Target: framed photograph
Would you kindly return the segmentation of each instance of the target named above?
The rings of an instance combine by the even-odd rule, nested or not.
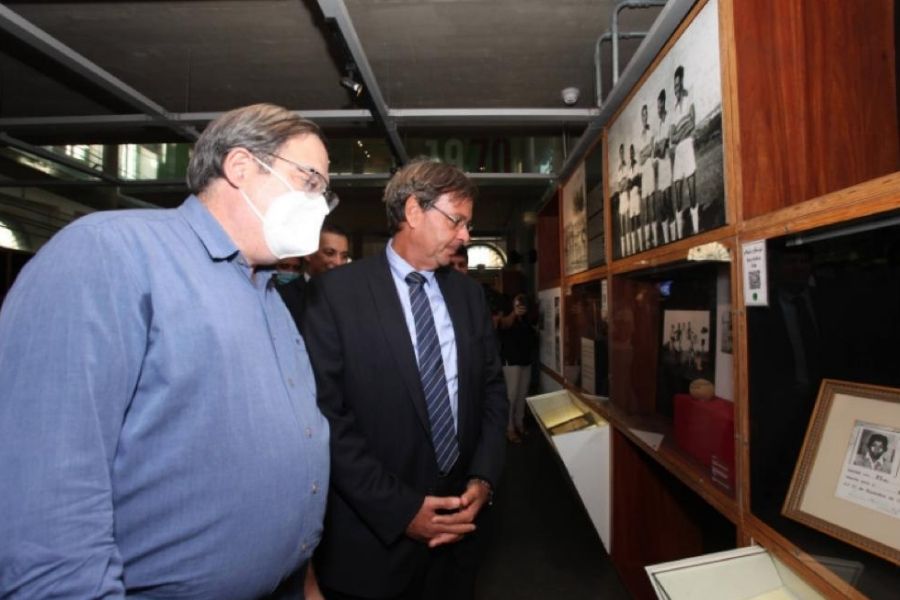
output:
[[[582,163],[562,188],[563,226],[565,257],[565,274],[567,275],[586,270],[588,266],[588,226],[585,181],[585,165]]]
[[[539,329],[539,351],[540,363],[560,375],[563,373],[561,353],[561,347],[562,317],[560,309],[561,287],[538,291]]]
[[[719,22],[717,0],[709,0],[667,52],[650,71],[609,127],[607,157],[607,179],[610,192],[610,214],[613,225],[613,257],[620,258],[648,250],[723,225],[725,221],[724,159],[722,129],[722,95],[719,53]]]
[[[783,509],[783,515],[900,565],[900,433],[900,389],[825,379],[822,383],[817,401]]]

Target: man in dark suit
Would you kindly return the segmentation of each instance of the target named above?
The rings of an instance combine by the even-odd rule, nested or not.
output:
[[[383,252],[310,280],[302,326],[316,374],[319,406],[330,422],[332,469],[325,532],[315,560],[315,571],[325,598],[471,598],[484,520],[503,465],[508,407],[495,338],[483,292],[474,280],[446,267],[457,248],[468,241],[476,188],[456,167],[430,161],[416,161],[399,170],[387,185],[384,196],[392,238]]]
[[[304,303],[305,289],[310,278],[349,262],[349,238],[345,230],[326,220],[321,229],[318,251],[301,259],[296,257],[279,262],[276,266],[278,279],[276,288],[299,328]],[[288,271],[286,276],[282,270]]]

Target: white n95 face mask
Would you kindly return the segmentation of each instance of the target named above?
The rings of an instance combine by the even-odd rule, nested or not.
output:
[[[295,190],[275,171],[257,159],[270,173],[276,177],[287,187],[289,191],[274,198],[263,216],[243,190],[239,190],[245,201],[262,223],[265,241],[271,253],[278,259],[308,255],[317,251],[319,246],[321,225],[329,211],[324,195]]]

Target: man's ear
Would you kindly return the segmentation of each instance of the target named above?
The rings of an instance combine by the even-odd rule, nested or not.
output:
[[[424,212],[417,199],[414,195],[409,195],[405,201],[404,210],[405,219],[408,225],[412,228],[418,227],[424,218]]]
[[[259,167],[253,156],[247,149],[241,147],[237,147],[230,150],[226,155],[222,163],[222,168],[224,177],[229,184],[235,188],[239,188],[243,187],[248,177],[257,171]]]

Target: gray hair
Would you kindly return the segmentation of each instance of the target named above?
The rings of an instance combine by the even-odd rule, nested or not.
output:
[[[224,176],[223,163],[226,156],[231,150],[238,147],[245,148],[267,164],[282,145],[295,136],[309,134],[317,136],[324,142],[324,137],[318,125],[276,105],[262,103],[232,110],[220,116],[209,124],[195,144],[187,171],[187,183],[190,190],[196,194],[206,189],[214,179]]]
[[[430,208],[443,194],[450,194],[459,199],[475,200],[477,196],[477,187],[461,170],[452,165],[425,158],[416,158],[396,172],[386,186],[383,198],[385,205],[390,235],[398,231],[401,223],[406,222],[405,211],[406,200],[413,195],[423,209]]]

